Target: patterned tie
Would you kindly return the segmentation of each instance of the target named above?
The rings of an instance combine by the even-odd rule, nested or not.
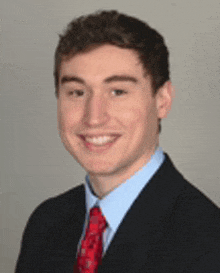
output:
[[[102,236],[105,229],[107,225],[106,221],[99,207],[95,207],[90,210],[90,212],[89,221],[84,239],[81,242],[81,248],[77,258],[77,268],[78,272],[85,273],[96,273],[98,269],[98,265],[100,264],[102,256]]]

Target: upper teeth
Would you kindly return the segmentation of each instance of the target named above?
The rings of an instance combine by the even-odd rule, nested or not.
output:
[[[107,143],[108,142],[112,142],[115,138],[115,136],[104,136],[102,137],[96,137],[90,138],[92,137],[87,137],[85,138],[87,142],[93,143],[97,145],[102,145]]]

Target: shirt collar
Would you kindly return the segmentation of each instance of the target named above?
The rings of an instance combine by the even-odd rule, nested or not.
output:
[[[115,231],[123,219],[125,215],[129,209],[144,187],[161,165],[164,159],[164,155],[162,149],[159,147],[151,158],[152,159],[130,178],[120,185],[101,200],[93,193],[89,180],[89,175],[86,175],[85,191],[86,199],[86,211],[88,215],[91,208],[98,205],[101,209],[111,229]]]

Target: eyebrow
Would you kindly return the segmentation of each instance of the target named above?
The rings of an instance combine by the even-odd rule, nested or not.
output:
[[[138,83],[138,79],[132,76],[126,75],[112,75],[114,76],[107,77],[104,81],[105,83],[118,82],[127,82]],[[61,80],[61,84],[64,84],[70,82],[76,82],[81,84],[85,84],[85,82],[82,78],[75,76],[69,76],[65,75],[67,76],[63,76]]]
[[[137,78],[133,77],[134,76],[124,75],[113,75],[113,76],[106,78],[105,81],[107,83],[118,81],[126,81],[136,83],[138,82]]]
[[[61,85],[69,82],[79,82],[77,83],[85,84],[85,81],[82,79],[78,77],[74,76],[63,76],[61,79]]]

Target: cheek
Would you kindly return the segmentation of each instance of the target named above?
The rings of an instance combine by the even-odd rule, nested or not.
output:
[[[122,122],[125,127],[125,129],[129,135],[129,139],[130,143],[134,143],[134,145],[145,145],[146,141],[149,145],[151,142],[153,138],[154,140],[157,130],[157,118],[154,106],[150,105],[142,104],[140,102],[139,106],[134,107],[130,107],[130,108],[123,112],[123,111],[119,112],[121,119]]]
[[[64,112],[60,111],[58,115],[58,126],[60,133],[64,134],[68,132],[72,126],[73,125],[71,121],[71,115],[65,111]]]
[[[127,108],[129,109],[121,109],[121,111],[118,111],[118,116],[123,124],[125,126],[128,128],[134,129],[144,125],[146,121],[147,117],[147,112],[145,107],[144,109],[142,105],[139,105],[139,108],[138,106]]]
[[[74,109],[74,107],[61,107],[58,112],[58,117],[59,127],[64,131],[69,131],[73,129],[79,123],[80,117],[79,112]]]

